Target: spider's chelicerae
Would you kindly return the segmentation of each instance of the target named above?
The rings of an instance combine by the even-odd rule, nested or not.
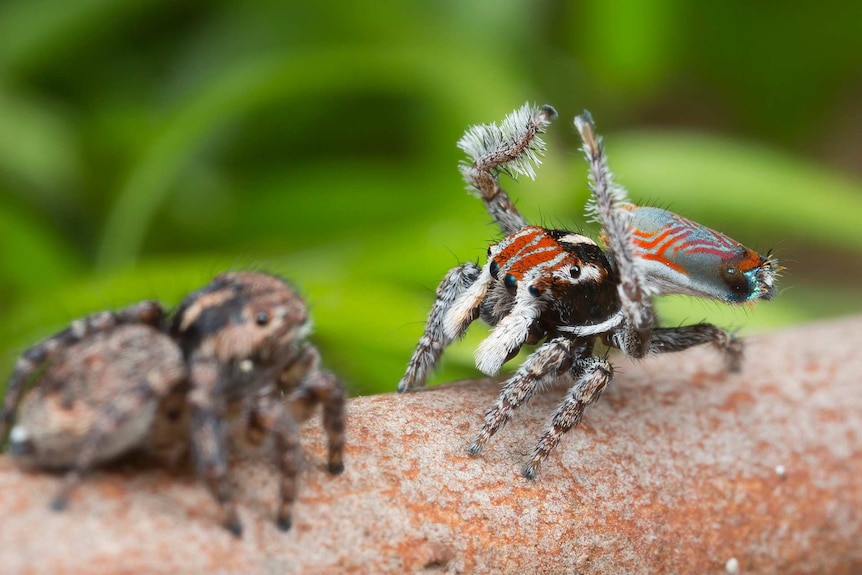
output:
[[[724,235],[666,210],[632,205],[623,188],[613,182],[601,143],[588,112],[575,119],[589,167],[592,196],[587,211],[601,226],[601,246],[583,234],[529,225],[500,187],[499,174],[532,176],[545,146],[539,136],[556,115],[554,108],[524,106],[506,118],[502,125],[473,126],[458,143],[471,159],[460,168],[471,190],[481,198],[506,237],[491,245],[484,266],[469,262],[452,269],[441,282],[423,334],[397,389],[401,393],[421,387],[448,345],[462,336],[472,322],[480,317],[494,328],[476,351],[476,365],[484,374],[493,375],[526,344],[539,344],[504,385],[496,404],[487,412],[481,431],[469,447],[469,454],[478,455],[491,437],[512,417],[514,410],[542,389],[559,380],[571,386],[522,472],[530,480],[564,433],[579,423],[586,406],[596,401],[612,378],[613,368],[604,355],[594,353],[597,339],[631,357],[677,351],[708,342],[724,354],[730,370],[739,370],[743,343],[721,328],[706,323],[677,327],[659,327],[651,299],[657,295],[684,294],[736,304],[774,297],[773,282],[780,268],[774,258],[761,256]]]
[[[342,462],[345,394],[333,373],[320,369],[318,351],[305,340],[311,326],[305,302],[282,279],[262,273],[224,273],[185,298],[168,323],[158,302],[146,301],[115,312],[101,312],[84,317],[23,353],[11,378],[0,415],[0,439],[18,415],[10,434],[10,452],[25,464],[69,470],[51,505],[56,510],[64,508],[72,489],[91,467],[137,448],[181,451],[189,444],[200,474],[221,506],[223,524],[235,535],[242,534],[227,474],[226,419],[239,414],[250,431],[266,431],[274,436],[281,476],[277,525],[284,530],[289,529],[301,457],[298,422],[308,417],[318,402],[323,404],[323,423],[329,439],[328,469],[334,474],[343,470]],[[29,381],[34,379],[32,389],[24,395]]]

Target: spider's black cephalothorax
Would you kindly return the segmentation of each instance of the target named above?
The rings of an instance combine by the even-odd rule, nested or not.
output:
[[[481,318],[494,328],[477,349],[476,366],[483,372],[492,376],[527,343],[539,345],[505,384],[496,405],[486,414],[484,425],[468,451],[477,455],[491,437],[510,419],[515,409],[545,385],[562,379],[572,386],[523,471],[530,479],[564,433],[579,422],[587,405],[597,400],[612,377],[613,367],[604,357],[592,355],[597,338],[633,357],[679,350],[709,342],[725,353],[729,367],[738,369],[742,343],[721,329],[706,323],[669,329],[658,327],[651,300],[654,295],[681,293],[736,303],[772,298],[778,265],[771,257],[764,258],[723,235],[665,210],[635,206],[629,202],[623,189],[614,184],[589,114],[575,118],[591,171],[593,198],[588,210],[602,226],[604,249],[586,236],[563,230],[550,230],[528,224],[499,185],[499,173],[534,175],[533,165],[545,148],[539,136],[557,113],[550,107],[536,108],[526,105],[505,119],[503,126],[474,126],[458,144],[472,160],[461,167],[464,177],[506,235],[490,247],[484,267],[469,262],[450,271],[439,286],[424,333],[397,388],[401,393],[423,386],[446,346],[463,335],[472,321]]]
[[[277,524],[284,529],[289,528],[300,461],[298,422],[308,417],[317,403],[323,403],[323,423],[329,437],[329,470],[336,474],[344,468],[342,462],[345,394],[334,375],[319,367],[319,354],[306,340],[310,327],[306,303],[281,278],[259,273],[226,273],[187,297],[177,309],[168,329],[164,325],[162,307],[155,302],[143,302],[116,312],[101,312],[73,322],[70,327],[25,351],[12,375],[0,415],[0,437],[4,437],[17,412],[18,416],[10,435],[10,452],[23,462],[46,468],[70,468],[63,485],[51,505],[58,510],[64,507],[72,488],[91,467],[139,447],[174,458],[191,446],[199,472],[222,507],[222,523],[236,535],[242,533],[227,477],[226,419],[238,412],[249,427],[274,435],[282,477]],[[29,380],[34,380],[32,390],[24,395]]]

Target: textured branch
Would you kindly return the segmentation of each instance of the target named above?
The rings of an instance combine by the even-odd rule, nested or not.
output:
[[[306,464],[291,532],[282,534],[273,523],[278,488],[275,467],[252,453],[241,455],[232,474],[246,531],[238,541],[218,525],[218,509],[203,485],[191,475],[137,465],[96,472],[74,495],[66,512],[57,515],[46,508],[59,478],[45,473],[22,473],[5,455],[0,460],[0,571],[86,573],[127,572],[426,573],[719,573],[723,571],[747,573],[858,573],[862,567],[862,390],[862,316],[854,319],[800,328],[752,339],[741,375],[724,375],[721,358],[707,349],[665,356],[636,364],[616,357],[617,377],[600,402],[588,410],[581,427],[568,434],[532,483],[518,473],[562,393],[547,392],[519,411],[512,423],[492,440],[480,459],[465,456],[466,447],[499,389],[489,381],[463,382],[404,396],[391,394],[354,399],[350,402],[345,474],[335,477],[325,473],[325,441],[316,421],[304,430]]]

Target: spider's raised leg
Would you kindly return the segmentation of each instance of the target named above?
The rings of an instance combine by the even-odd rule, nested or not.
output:
[[[122,324],[142,323],[158,327],[162,319],[163,313],[161,305],[154,301],[143,301],[113,312],[108,311],[95,313],[73,321],[67,328],[26,350],[18,360],[15,369],[8,383],[0,416],[0,445],[12,421],[28,382],[36,371],[48,363],[61,351],[79,342],[83,339],[95,333],[107,330]]]
[[[471,322],[478,318],[480,305],[491,278],[487,265],[483,269],[474,263],[469,262],[450,270],[437,289],[435,302],[429,314],[424,332],[412,356],[405,373],[398,385],[398,392],[405,392],[425,385],[427,377],[440,358],[445,348],[464,333]]]
[[[589,352],[589,345],[579,344],[571,339],[560,337],[545,343],[533,352],[505,384],[494,406],[486,413],[483,426],[476,438],[469,446],[468,451],[471,455],[478,455],[492,436],[504,426],[518,407],[530,399],[541,386],[552,383],[561,376],[568,373],[576,358]]]
[[[538,442],[529,461],[522,472],[527,479],[535,479],[538,468],[555,446],[560,442],[562,435],[578,424],[582,418],[585,407],[599,399],[603,391],[612,378],[613,370],[609,362],[603,358],[595,357],[586,357],[576,361],[572,369],[572,375],[575,381],[566,398],[557,409],[553,416],[550,427],[542,436]]]
[[[334,374],[319,367],[320,357],[318,350],[309,344],[303,350],[300,357],[290,368],[290,372],[298,371],[299,375],[292,378],[289,372],[285,376],[288,380],[299,379],[287,396],[286,401],[297,420],[304,421],[311,415],[317,404],[322,404],[322,413],[323,426],[327,434],[329,444],[328,471],[333,474],[341,473],[344,468],[343,460],[346,396],[343,388]]]
[[[511,234],[529,224],[518,211],[506,193],[499,185],[499,173],[503,172],[514,178],[520,174],[534,178],[534,165],[539,163],[539,157],[543,154],[545,145],[540,136],[557,114],[553,107],[547,105],[539,107],[526,104],[504,119],[501,125],[491,124],[472,126],[458,142],[458,147],[465,151],[472,162],[461,166],[462,175],[470,187],[484,202],[488,211],[505,234]]]
[[[596,134],[592,118],[587,111],[575,118],[575,125],[583,141],[583,150],[589,165],[591,190],[594,196],[588,205],[588,211],[602,227],[602,239],[608,248],[619,277],[618,289],[622,311],[626,318],[626,324],[635,332],[630,341],[637,357],[646,354],[651,327],[657,322],[648,282],[635,244],[635,240],[630,221],[630,212],[635,206],[629,201],[625,189],[614,183],[600,139]]]
[[[280,501],[276,518],[276,523],[279,529],[286,531],[291,527],[291,511],[297,495],[297,483],[302,457],[299,427],[295,418],[286,406],[271,395],[265,395],[260,398],[254,408],[254,420],[275,436],[276,447],[281,474],[280,487]]]

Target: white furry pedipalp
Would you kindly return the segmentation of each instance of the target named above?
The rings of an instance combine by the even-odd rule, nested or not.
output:
[[[478,347],[475,355],[477,368],[486,375],[493,375],[497,373],[512,353],[516,352],[527,339],[531,324],[542,314],[538,301],[530,296],[520,297],[509,314],[496,325],[489,337],[482,341]]]

